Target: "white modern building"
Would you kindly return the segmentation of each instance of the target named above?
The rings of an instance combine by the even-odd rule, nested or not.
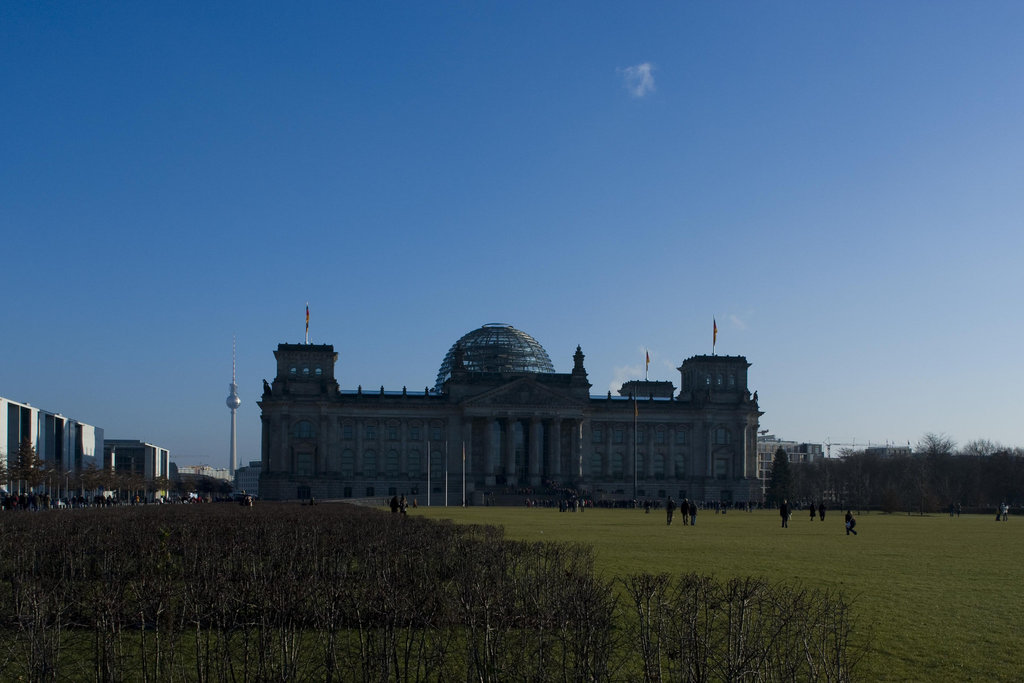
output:
[[[35,448],[37,455],[47,466],[68,474],[80,472],[91,465],[98,465],[97,458],[103,453],[104,433],[102,429],[56,413],[40,409],[27,404],[0,397],[0,458],[8,468],[15,466],[20,444],[26,440]]]

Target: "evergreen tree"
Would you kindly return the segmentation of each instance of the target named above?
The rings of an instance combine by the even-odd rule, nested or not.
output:
[[[778,504],[790,497],[791,475],[788,455],[784,449],[780,446],[776,451],[773,458],[770,483],[767,495],[767,502],[774,504]]]
[[[20,443],[17,459],[16,477],[21,480],[27,483],[30,488],[34,488],[40,484],[43,478],[42,463],[30,441],[26,439]]]

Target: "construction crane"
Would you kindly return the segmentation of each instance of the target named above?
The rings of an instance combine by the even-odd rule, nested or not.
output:
[[[826,447],[826,458],[831,458],[831,448],[833,445],[841,447],[849,447],[852,449],[856,448],[855,437],[850,443],[846,443],[832,442],[829,436],[824,443]]]

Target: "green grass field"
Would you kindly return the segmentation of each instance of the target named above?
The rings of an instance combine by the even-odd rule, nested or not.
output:
[[[559,513],[557,509],[482,507],[461,508],[423,507],[409,511],[416,516],[451,519],[460,523],[501,525],[510,539],[583,542],[594,547],[597,571],[609,578],[637,572],[706,573],[722,578],[753,575],[776,581],[799,582],[809,587],[838,587],[853,604],[859,642],[869,649],[858,671],[860,681],[1024,681],[1024,518],[997,524],[991,516],[968,515],[953,520],[948,515],[914,516],[874,513],[858,515],[857,536],[846,536],[841,512],[829,511],[825,521],[810,521],[803,511],[795,513],[788,529],[782,529],[777,511],[717,515],[707,510],[699,514],[696,527],[684,527],[678,515],[671,527],[666,525],[664,511],[590,509],[584,513]]]

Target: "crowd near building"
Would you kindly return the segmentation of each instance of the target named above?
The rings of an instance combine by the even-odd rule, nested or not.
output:
[[[742,356],[695,355],[680,363],[678,390],[671,382],[635,380],[603,395],[592,395],[582,349],[576,347],[570,372],[556,373],[547,351],[528,334],[504,324],[490,324],[465,334],[444,355],[433,387],[395,390],[340,387],[336,374],[338,357],[331,344],[280,344],[275,352],[276,376],[265,384],[261,400],[262,444],[260,495],[263,499],[354,498],[407,494],[425,501],[478,504],[510,492],[565,488],[599,499],[684,498],[742,503],[761,500],[757,453],[758,403],[748,388],[748,361]]]

